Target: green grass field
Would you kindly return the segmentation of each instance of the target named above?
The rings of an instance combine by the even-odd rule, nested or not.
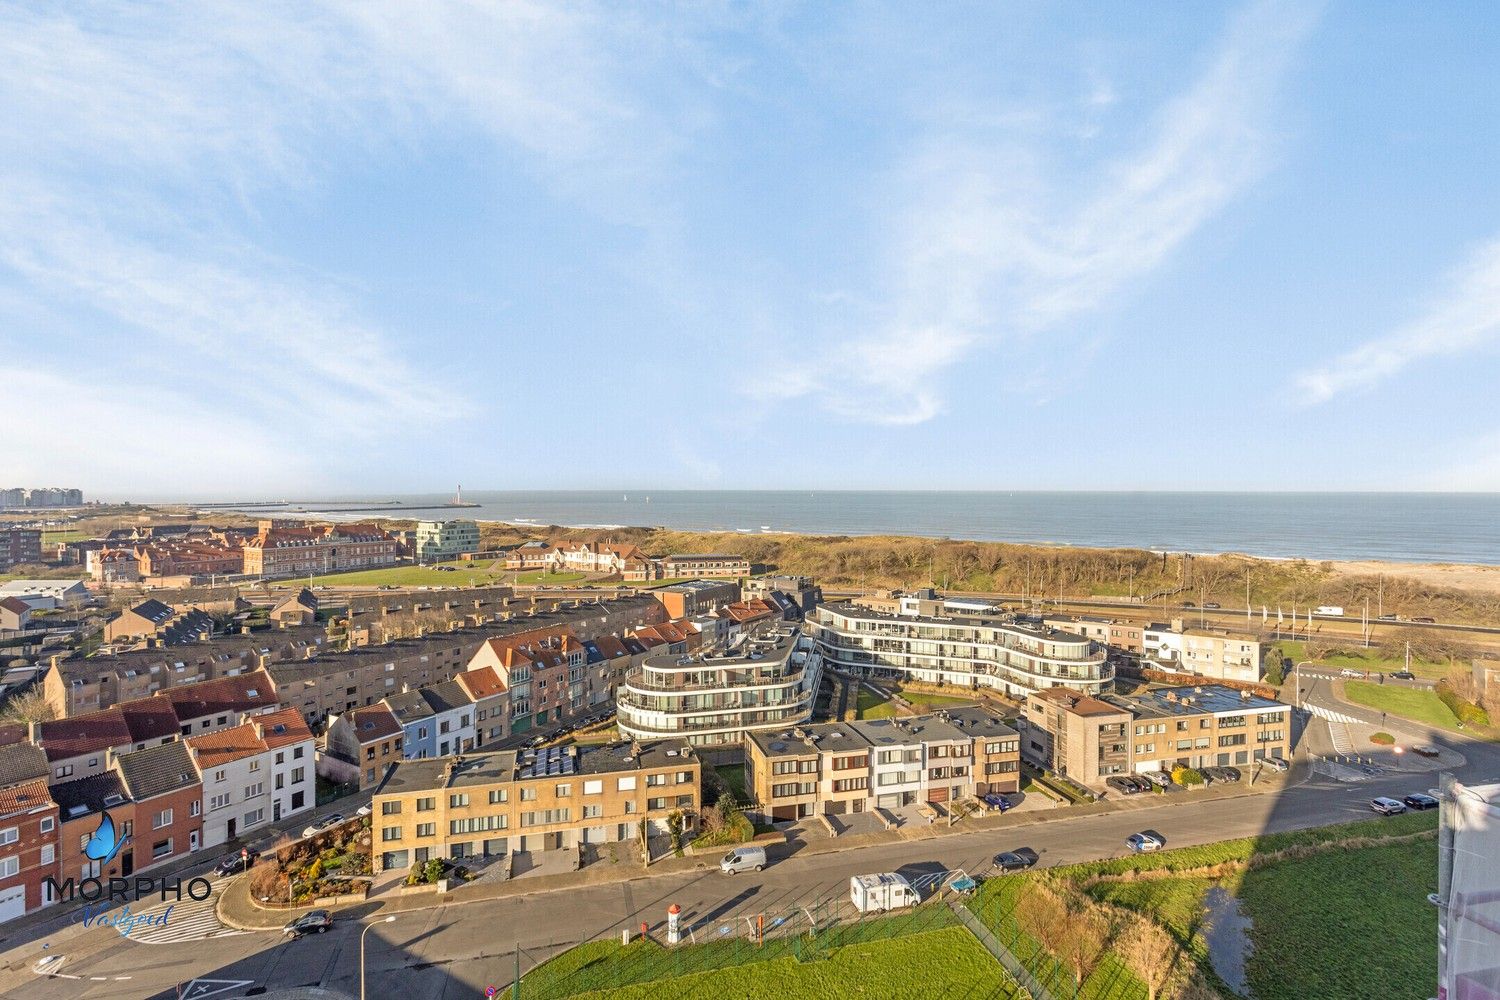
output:
[[[650,942],[637,941],[626,947],[613,942],[593,942],[572,949],[525,975],[521,995],[537,1000],[574,996],[611,1000],[643,1000],[664,996],[732,997],[736,1000],[785,1000],[792,997],[859,997],[863,1000],[904,1000],[915,995],[912,984],[922,983],[922,995],[984,996],[1008,1000],[1017,994],[1012,981],[972,935],[943,911],[930,916],[947,926],[905,931],[893,925],[904,918],[872,921],[845,929],[847,941],[830,951],[796,950],[813,946],[787,938],[771,939],[761,949],[740,940],[681,946],[671,951]],[[880,938],[888,930],[901,936]]]
[[[750,802],[750,797],[746,787],[744,765],[722,765],[714,768],[719,777],[723,779],[728,786],[736,801],[741,803]]]
[[[898,692],[900,696],[919,710],[926,709],[930,710],[963,705],[971,705],[977,702],[977,697],[957,697],[903,689]]]
[[[872,719],[888,718],[895,715],[895,707],[888,699],[884,699],[860,684],[858,691],[856,710],[856,718],[863,720]]]
[[[1434,692],[1392,685],[1384,685],[1364,681],[1350,680],[1345,682],[1345,693],[1350,701],[1370,708],[1444,729],[1458,730],[1458,720]]]
[[[1369,672],[1389,673],[1405,669],[1405,657],[1390,658],[1382,656],[1379,650],[1373,648],[1360,653],[1328,655],[1316,661],[1319,665],[1336,669],[1351,668]],[[1432,661],[1413,657],[1409,668],[1417,677],[1436,680],[1444,677],[1450,672],[1450,665],[1445,661]],[[1296,662],[1306,660],[1306,642],[1283,640],[1276,644],[1282,648],[1284,656],[1290,657]]]

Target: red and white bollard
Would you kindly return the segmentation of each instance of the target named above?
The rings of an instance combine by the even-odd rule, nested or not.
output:
[[[672,946],[680,942],[680,919],[681,907],[674,902],[667,911],[667,943]]]

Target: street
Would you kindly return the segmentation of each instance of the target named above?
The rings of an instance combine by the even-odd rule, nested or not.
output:
[[[433,998],[482,996],[485,986],[509,984],[519,957],[523,972],[564,947],[590,939],[612,938],[645,922],[658,932],[669,904],[681,905],[683,922],[698,935],[738,932],[740,915],[784,913],[818,899],[844,899],[850,875],[897,870],[912,874],[957,869],[982,873],[996,852],[1029,846],[1047,866],[1124,855],[1126,836],[1146,828],[1162,832],[1171,848],[1372,817],[1367,803],[1376,794],[1402,795],[1437,784],[1436,773],[1384,776],[1350,785],[1316,775],[1281,792],[1215,800],[1181,796],[1124,812],[1093,815],[1039,814],[1025,825],[799,857],[796,843],[773,853],[766,872],[724,876],[710,868],[679,874],[399,912],[394,922],[374,928],[368,936],[369,976],[381,984],[380,996],[417,995]],[[57,971],[76,978],[6,977],[4,996],[35,998],[128,998],[175,995],[174,987],[198,977],[242,984],[211,995],[201,983],[195,996],[240,996],[244,990],[320,984],[358,995],[358,933],[381,908],[374,902],[338,914],[331,932],[288,942],[275,933],[242,933],[195,942],[145,943],[126,939],[110,928],[88,929],[59,949],[67,956]],[[1459,747],[1468,761],[1457,773],[1462,781],[1500,776],[1500,748],[1406,725],[1410,738]],[[1351,710],[1332,700],[1325,682],[1317,682],[1307,695]],[[28,945],[28,963],[44,953],[38,943]]]

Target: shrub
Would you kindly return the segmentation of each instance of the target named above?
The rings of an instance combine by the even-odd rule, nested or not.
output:
[[[1199,770],[1187,767],[1179,766],[1172,773],[1173,782],[1182,786],[1194,786],[1203,784],[1204,778]]]
[[[304,879],[309,882],[315,882],[323,875],[324,865],[322,857],[315,860],[304,872]]]
[[[1370,742],[1374,744],[1386,746],[1394,745],[1395,739],[1392,734],[1384,732],[1376,732],[1370,736]]]
[[[1450,710],[1460,723],[1466,726],[1476,725],[1488,726],[1490,721],[1488,714],[1483,708],[1464,698],[1445,680],[1438,683],[1436,694],[1439,698]]]

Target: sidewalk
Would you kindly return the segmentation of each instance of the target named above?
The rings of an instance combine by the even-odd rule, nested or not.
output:
[[[893,830],[847,835],[835,838],[799,830],[803,837],[794,853],[798,858],[912,841],[921,841],[970,833],[1038,826],[1059,818],[1141,810],[1157,806],[1273,793],[1307,780],[1311,773],[1309,765],[1299,760],[1288,774],[1231,784],[1212,786],[1159,795],[1149,794],[1018,815],[1014,812],[968,819],[949,828],[945,823],[913,824]],[[645,870],[635,863],[610,864],[597,862],[580,871],[500,881],[486,879],[442,893],[383,894],[381,898],[325,908],[338,912],[356,912],[362,919],[376,912],[387,914],[465,903],[579,888],[594,885],[628,882],[715,868],[718,847],[704,854],[661,859]],[[250,897],[248,877],[238,876],[219,897],[218,917],[225,926],[248,931],[274,931],[313,906],[285,909],[263,909]]]

